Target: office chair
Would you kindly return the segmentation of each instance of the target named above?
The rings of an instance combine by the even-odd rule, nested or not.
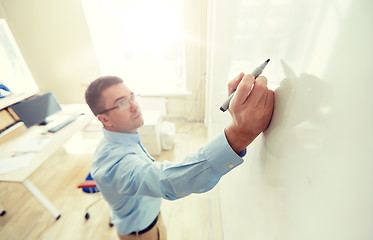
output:
[[[95,182],[92,177],[90,173],[89,173],[86,179],[76,187],[83,189],[81,190],[84,192],[90,194],[95,194],[100,192],[97,187]],[[87,220],[90,218],[89,209],[97,203],[103,199],[103,197],[101,196],[87,206],[85,212],[86,212],[85,217],[86,221]],[[111,219],[110,217],[109,226],[111,227],[113,226],[113,222],[112,224]]]

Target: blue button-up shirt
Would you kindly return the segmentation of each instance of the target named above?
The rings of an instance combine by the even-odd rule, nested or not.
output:
[[[138,134],[128,134],[108,131],[104,129],[104,137],[99,144],[94,155],[91,169],[91,173],[100,191],[109,204],[113,214],[113,222],[119,234],[128,234],[135,231],[141,231],[151,224],[160,211],[161,198],[172,200],[187,196],[192,193],[203,193],[213,188],[222,176],[243,162],[242,157],[246,151],[238,156],[230,147],[223,132],[196,152],[186,157],[181,162],[155,162],[142,145]]]

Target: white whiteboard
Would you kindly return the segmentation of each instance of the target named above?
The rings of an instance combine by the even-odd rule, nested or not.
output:
[[[211,135],[225,127],[231,119],[217,109],[226,97],[226,83],[241,71],[248,73],[267,58],[271,60],[264,72],[276,93],[275,111],[270,128],[249,146],[244,164],[222,178],[219,186],[221,217],[221,233],[225,240],[245,239],[256,240],[369,240],[373,239],[373,145],[372,141],[373,127],[373,69],[372,65],[373,43],[373,2],[365,0],[308,1],[304,0],[270,1],[213,1],[214,29],[211,38],[214,45],[211,61],[210,101],[211,108],[208,116]]]
[[[26,98],[38,92],[39,90],[31,73],[24,59],[12,34],[5,20],[0,18],[0,82],[7,86],[12,92],[12,94],[8,95],[4,98],[0,98],[0,109],[1,109]],[[2,90],[2,95],[8,94]]]

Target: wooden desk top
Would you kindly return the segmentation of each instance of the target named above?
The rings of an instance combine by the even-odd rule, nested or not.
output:
[[[14,149],[19,146],[42,138],[49,139],[49,141],[45,147],[40,151],[36,152],[28,167],[0,175],[0,181],[23,182],[31,174],[67,141],[69,140],[72,135],[85,127],[93,119],[93,115],[89,111],[85,105],[75,105],[74,110],[68,109],[73,105],[68,105],[63,109],[65,114],[71,114],[82,113],[76,120],[57,132],[55,133],[48,133],[49,126],[33,126],[27,129],[25,125],[21,126],[4,136],[0,137],[0,159],[10,157],[14,154]]]

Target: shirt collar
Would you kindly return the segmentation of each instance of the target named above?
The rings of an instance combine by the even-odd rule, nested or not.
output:
[[[103,132],[105,137],[108,141],[123,144],[130,145],[134,145],[139,143],[140,142],[140,138],[138,133],[134,134],[132,134],[117,132],[110,131],[103,128]]]

